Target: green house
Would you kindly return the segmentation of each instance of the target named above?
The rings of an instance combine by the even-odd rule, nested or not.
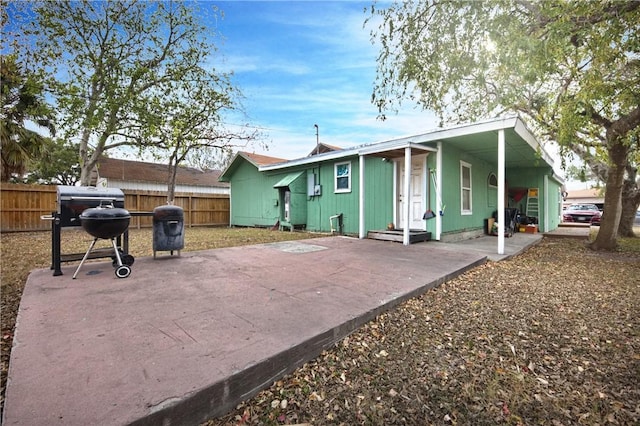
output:
[[[240,152],[219,178],[231,186],[231,226],[268,226],[283,229],[303,228],[311,231],[338,232],[363,238],[390,230],[399,235],[403,244],[410,244],[413,234],[427,235],[436,240],[451,241],[472,238],[491,231],[490,224],[496,221],[499,252],[506,236],[512,233],[514,219],[516,230],[526,223],[543,233],[554,229],[560,224],[562,179],[554,174],[552,160],[519,117],[509,117],[441,129],[422,134],[345,149],[323,149],[320,153],[293,160],[287,160]]]

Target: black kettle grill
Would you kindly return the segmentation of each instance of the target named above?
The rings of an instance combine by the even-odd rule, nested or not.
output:
[[[129,212],[123,208],[116,207],[112,204],[101,204],[100,206],[84,210],[79,217],[82,226],[85,231],[94,237],[94,238],[73,276],[73,279],[75,279],[81,267],[88,257],[95,245],[98,239],[110,239],[113,246],[115,258],[114,264],[115,270],[115,275],[119,278],[127,278],[131,272],[130,266],[134,261],[134,257],[128,254],[121,255],[115,239],[123,234],[128,228],[131,216]]]

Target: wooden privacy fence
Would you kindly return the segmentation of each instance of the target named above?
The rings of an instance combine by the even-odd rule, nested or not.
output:
[[[57,210],[57,187],[53,185],[32,185],[3,183],[0,187],[1,213],[1,232],[51,230],[51,222],[42,220],[41,216],[48,215]],[[220,194],[176,193],[174,204],[184,209],[185,226],[189,227],[200,226],[228,226],[230,221],[230,205],[229,194]],[[141,211],[151,213],[156,206],[166,205],[166,193],[154,191],[123,190],[125,197],[125,208],[132,212]],[[152,217],[132,217],[130,228],[152,227]]]

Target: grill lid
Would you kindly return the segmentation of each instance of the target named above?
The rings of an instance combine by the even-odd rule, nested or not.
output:
[[[130,219],[131,216],[127,209],[121,208],[117,208],[109,205],[107,206],[101,206],[93,208],[86,209],[81,213],[80,218],[83,221],[87,220],[94,221],[103,221],[123,219]]]
[[[62,202],[67,201],[72,201],[76,200],[83,201],[88,200],[109,201],[124,201],[124,193],[118,188],[102,188],[87,186],[73,186],[59,185],[57,188],[57,194],[58,200]]]
[[[61,185],[57,187],[57,210],[60,220],[60,226],[64,227],[69,226],[80,226],[80,214],[86,209],[99,206],[103,204],[111,204],[115,207],[124,208],[125,194],[118,188],[102,188],[82,186],[69,186]]]
[[[99,206],[101,207],[90,208],[82,212],[80,219],[83,229],[96,238],[108,239],[117,237],[126,231],[129,225],[131,216],[126,209],[109,206]]]

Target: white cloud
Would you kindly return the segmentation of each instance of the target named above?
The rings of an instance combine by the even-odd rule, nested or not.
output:
[[[397,115],[390,114],[385,122],[377,119],[378,111],[370,102],[375,77],[377,49],[370,42],[370,30],[374,25],[362,27],[368,15],[363,10],[369,3],[341,2],[263,2],[252,3],[222,3],[231,9],[225,20],[228,32],[223,50],[226,69],[235,71],[235,80],[246,97],[244,103],[248,114],[255,126],[263,129],[270,149],[257,152],[290,159],[305,156],[314,148],[316,140],[314,124],[319,124],[321,142],[346,147],[384,140],[434,129],[436,122],[432,115],[408,105]]]

